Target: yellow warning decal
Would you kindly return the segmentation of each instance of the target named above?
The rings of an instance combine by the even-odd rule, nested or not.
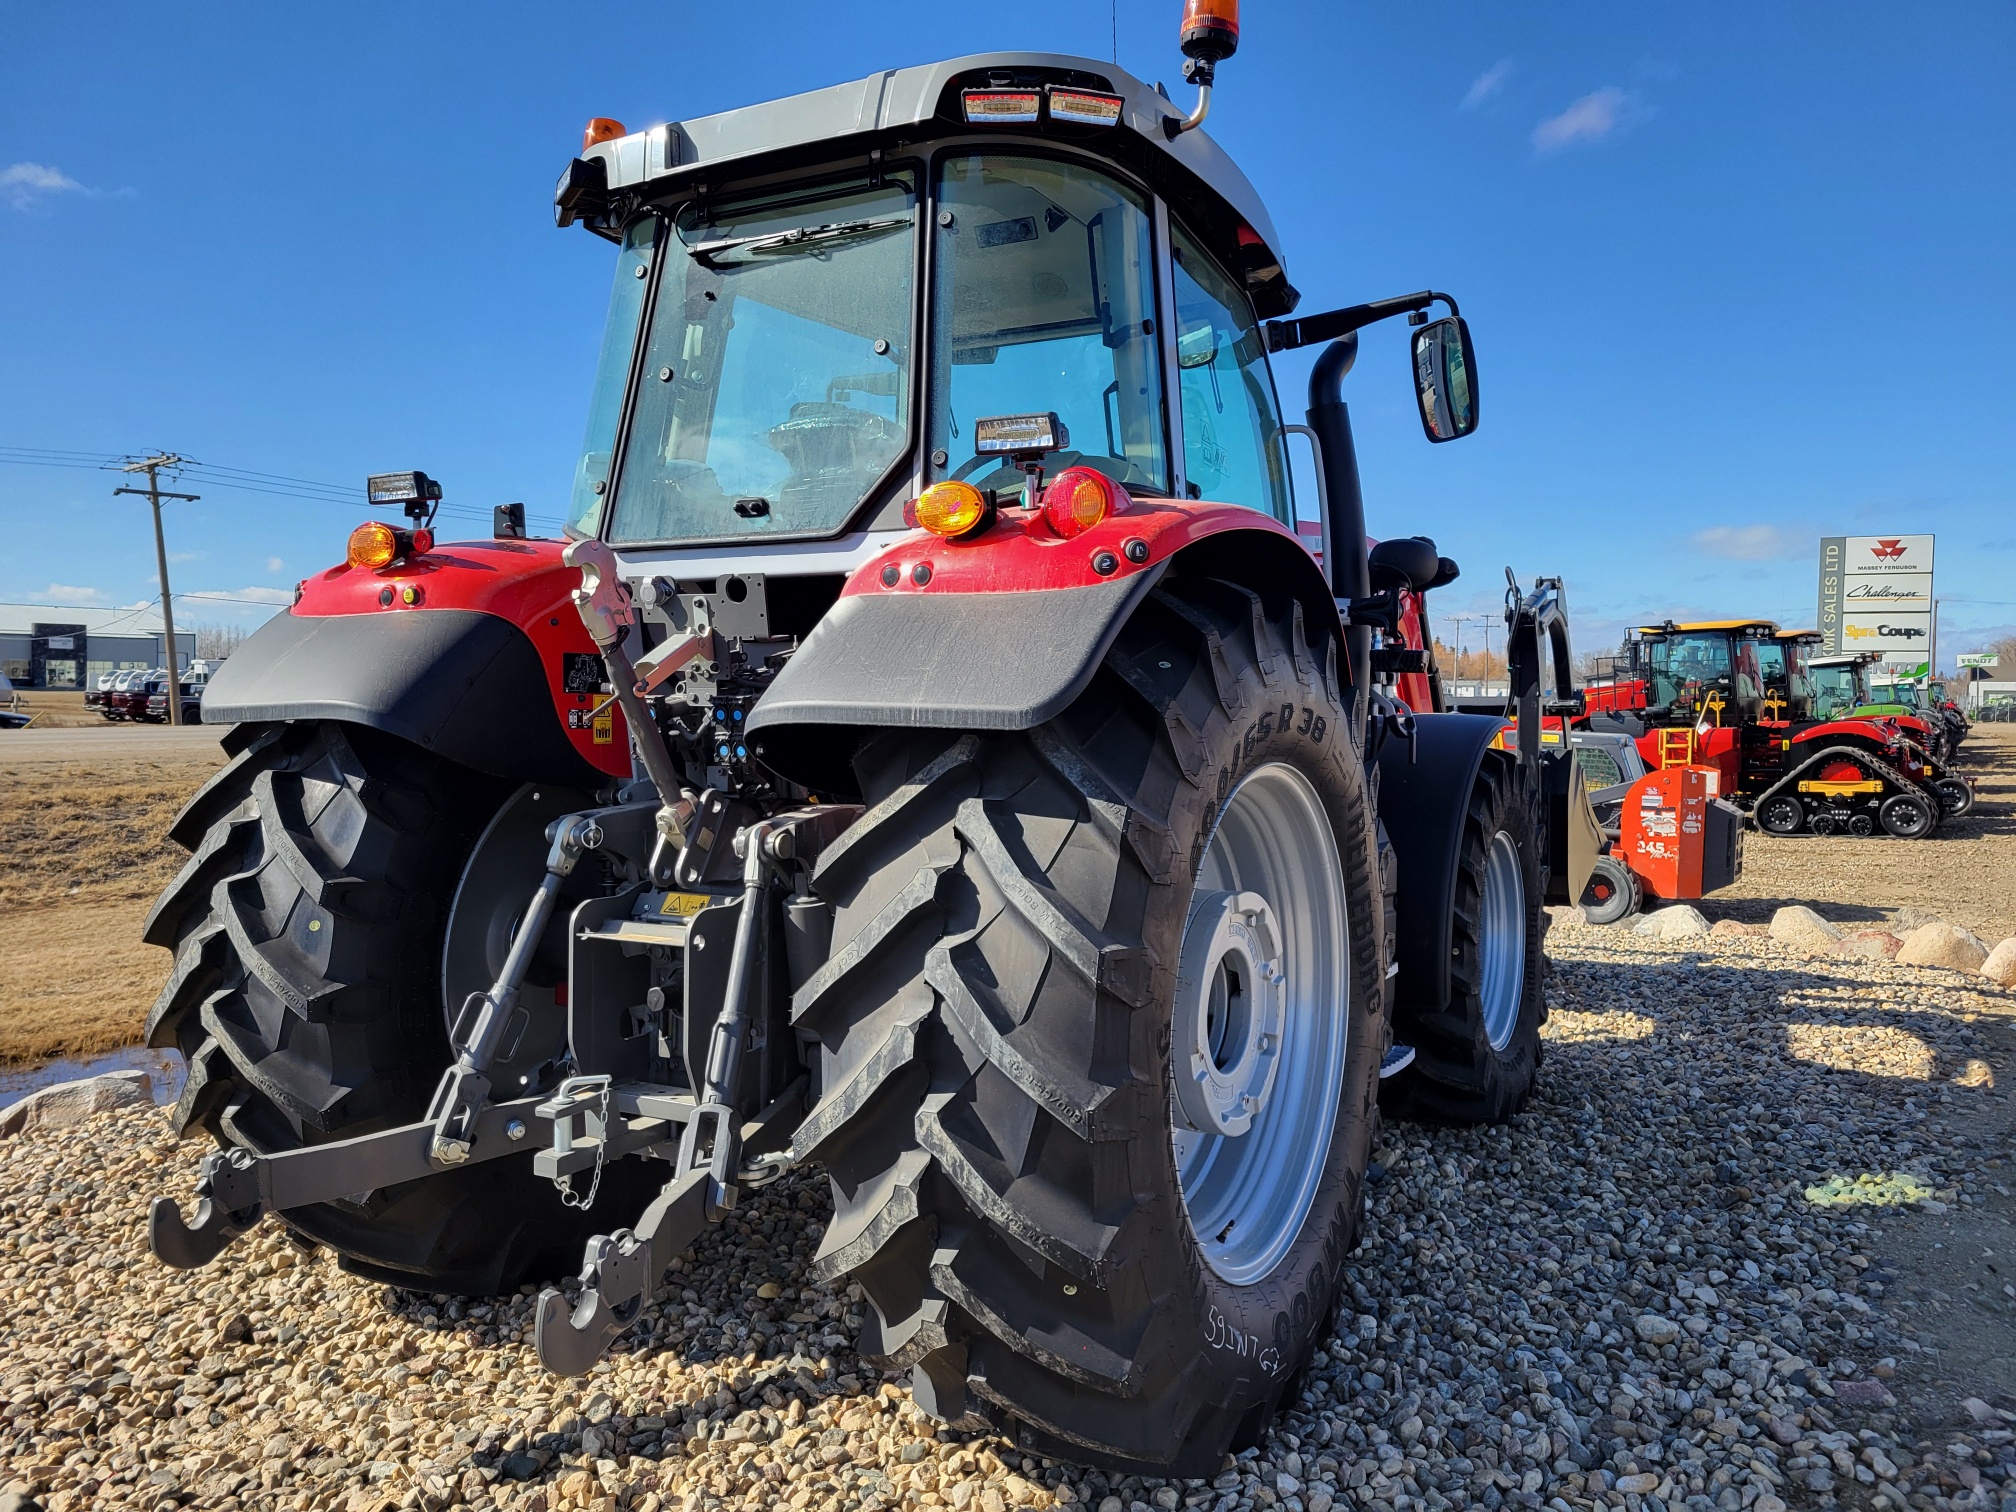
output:
[[[592,740],[595,745],[609,745],[613,743],[613,713],[606,710],[594,718],[592,724]]]
[[[711,900],[709,895],[683,892],[667,892],[660,906],[660,912],[662,916],[689,917],[704,909]]]

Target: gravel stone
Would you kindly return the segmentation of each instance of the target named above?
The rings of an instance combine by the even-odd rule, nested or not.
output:
[[[62,1133],[28,1130],[0,1166],[0,1485],[58,1512],[95,1507],[465,1512],[1010,1512],[1440,1512],[1469,1507],[1585,1512],[1776,1512],[1820,1506],[1997,1509],[2016,1494],[2016,1418],[1983,1382],[1945,1384],[1881,1267],[1883,1230],[1942,1221],[1929,1210],[1807,1200],[1833,1178],[1904,1175],[1957,1211],[1984,1183],[2007,1182],[2006,1152],[1973,1142],[1979,1112],[2008,1091],[1983,1025],[2013,1008],[1986,980],[1722,931],[1669,940],[1556,919],[1544,1072],[1530,1108],[1505,1127],[1457,1129],[1390,1123],[1376,1145],[1364,1238],[1300,1389],[1255,1444],[1205,1483],[1130,1476],[1035,1458],[1004,1437],[942,1428],[915,1410],[906,1385],[855,1354],[862,1298],[807,1273],[829,1211],[822,1172],[800,1171],[756,1192],[680,1261],[612,1355],[582,1380],[555,1380],[536,1366],[531,1296],[451,1300],[347,1276],[326,1252],[302,1253],[268,1220],[205,1271],[169,1272],[144,1253],[145,1205],[161,1192],[187,1197],[203,1145],[175,1142],[153,1108],[114,1109]],[[1944,1407],[1925,1421],[1896,1404],[1937,1389]]]

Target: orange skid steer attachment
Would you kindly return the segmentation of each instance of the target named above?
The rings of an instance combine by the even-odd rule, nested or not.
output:
[[[1697,899],[1732,882],[1740,869],[1741,829],[1739,812],[1716,797],[1717,774],[1712,769],[1679,765],[1650,772],[1631,786],[1619,820],[1622,857],[1648,894],[1667,900]]]

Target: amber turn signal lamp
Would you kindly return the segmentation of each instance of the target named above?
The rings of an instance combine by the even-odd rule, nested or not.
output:
[[[911,510],[917,526],[935,535],[954,540],[962,539],[980,532],[993,522],[994,511],[986,496],[971,484],[961,481],[943,481],[927,488],[917,498]]]
[[[584,129],[582,148],[583,153],[602,143],[619,138],[627,134],[624,124],[617,120],[606,118],[591,118]]]
[[[1057,474],[1043,491],[1041,505],[1043,516],[1057,536],[1066,539],[1077,537],[1111,515],[1124,512],[1131,506],[1131,498],[1122,487],[1094,469],[1083,467],[1070,467]]]
[[[399,555],[399,532],[393,527],[381,521],[367,521],[351,532],[348,544],[348,563],[353,567],[377,569],[390,565]]]

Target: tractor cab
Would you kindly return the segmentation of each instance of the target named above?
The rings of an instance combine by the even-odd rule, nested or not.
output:
[[[1764,693],[1762,719],[1774,723],[1799,723],[1812,718],[1813,695],[1808,662],[1813,647],[1821,644],[1822,638],[1816,630],[1782,631],[1757,643],[1757,652]]]
[[[1646,722],[1659,725],[1736,726],[1764,717],[1765,687],[1761,650],[1775,645],[1779,627],[1769,621],[1727,620],[1680,624],[1670,620],[1660,625],[1639,627],[1633,631],[1630,646],[1632,676],[1644,684]]]
[[[1850,653],[1813,657],[1808,660],[1808,672],[1813,694],[1813,717],[1823,720],[1845,719],[1871,703],[1868,669],[1879,657],[1877,653]]]

